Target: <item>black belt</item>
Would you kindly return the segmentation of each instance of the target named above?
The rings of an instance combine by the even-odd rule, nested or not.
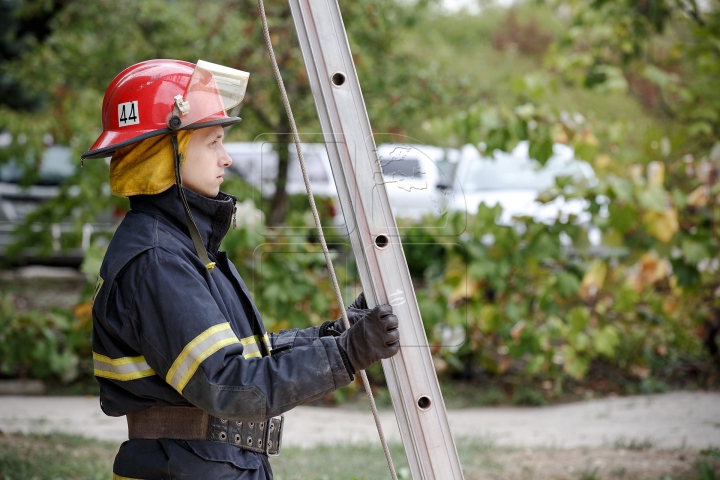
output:
[[[207,440],[230,444],[242,449],[265,454],[269,456],[277,456],[280,452],[284,416],[277,416],[263,422],[252,422],[223,419],[211,416],[196,407],[152,407],[145,410],[127,415],[129,439],[154,439],[165,438],[181,440]]]

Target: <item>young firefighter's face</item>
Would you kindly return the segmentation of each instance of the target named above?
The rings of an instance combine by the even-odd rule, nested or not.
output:
[[[218,195],[225,172],[225,168],[232,164],[232,160],[226,151],[222,143],[224,132],[221,126],[214,126],[195,130],[192,135],[187,150],[187,156],[182,169],[182,178],[183,186],[197,193],[210,198],[214,198]]]

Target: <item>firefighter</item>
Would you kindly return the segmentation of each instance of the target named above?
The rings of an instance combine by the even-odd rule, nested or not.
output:
[[[177,478],[272,479],[268,456],[280,453],[283,420],[281,414],[299,404],[318,399],[351,382],[354,373],[396,353],[399,348],[398,322],[389,304],[368,309],[362,293],[347,312],[352,326],[346,330],[341,320],[328,321],[319,327],[268,334],[244,281],[219,245],[234,219],[236,198],[219,190],[225,171],[232,161],[222,145],[224,127],[241,121],[225,112],[242,100],[249,75],[244,72],[200,61],[196,64],[173,60],[151,60],[128,67],[113,80],[105,95],[102,108],[103,132],[82,159],[111,156],[109,182],[113,194],[129,198],[131,208],[116,231],[104,258],[93,298],[93,369],[101,388],[100,403],[105,415],[127,417],[129,440],[121,445],[113,466],[114,479],[173,479]]]

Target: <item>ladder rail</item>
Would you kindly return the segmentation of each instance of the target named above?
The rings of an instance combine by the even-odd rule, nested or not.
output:
[[[411,473],[414,479],[462,479],[463,475],[429,348],[398,230],[389,203],[370,125],[337,0],[289,0],[331,164],[340,202],[345,218],[361,281],[369,306],[390,302],[400,322],[401,348],[398,355],[382,363]]]

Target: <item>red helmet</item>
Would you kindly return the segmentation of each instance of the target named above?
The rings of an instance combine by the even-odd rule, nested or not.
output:
[[[103,132],[82,158],[97,158],[109,156],[117,149],[143,140],[149,137],[166,134],[182,129],[194,129],[217,125],[226,126],[242,121],[237,117],[228,117],[225,111],[241,102],[247,85],[248,73],[201,61],[197,65],[187,62],[175,60],[159,59],[142,62],[129,67],[115,77],[105,93],[102,109]]]

